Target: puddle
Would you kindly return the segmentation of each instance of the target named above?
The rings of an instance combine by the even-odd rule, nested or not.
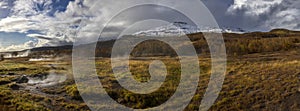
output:
[[[27,60],[33,62],[44,61],[50,61],[54,59],[46,58],[33,58],[31,59]]]

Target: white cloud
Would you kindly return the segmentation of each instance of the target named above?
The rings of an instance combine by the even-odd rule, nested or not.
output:
[[[246,16],[250,19],[255,19],[257,23],[260,23],[258,27],[254,27],[257,28],[269,29],[280,28],[285,28],[295,30],[299,30],[300,28],[300,2],[297,0],[234,0],[234,4],[229,7],[228,12],[234,15],[237,14],[244,14],[242,15],[236,15],[239,17]]]
[[[282,3],[283,0],[234,0],[234,4],[229,7],[228,11],[232,13],[235,13],[237,9],[238,10],[244,10],[247,15],[258,15],[270,12],[271,8]]]
[[[42,45],[46,46],[55,45],[64,45],[64,43],[68,43],[74,41],[74,37],[77,25],[80,23],[79,17],[74,17],[72,13],[68,15],[60,14],[65,16],[66,17],[61,17],[49,16],[48,14],[51,10],[51,6],[49,5],[53,2],[50,0],[16,0],[11,8],[11,12],[8,17],[1,19],[0,20],[0,31],[7,32],[12,32],[27,33],[30,31],[35,31],[45,36],[53,38],[56,41],[51,41],[39,40],[37,44],[39,44],[36,46],[42,46]],[[39,4],[43,4],[43,8],[36,6]],[[15,47],[17,46],[13,46],[11,47]],[[41,38],[36,38],[39,39]]]
[[[22,50],[29,49],[36,47],[37,43],[38,42],[32,41],[27,41],[29,42],[25,42],[24,44],[17,45],[13,45],[6,47],[0,47],[0,51],[2,52],[11,51],[18,51]]]
[[[10,9],[10,8],[12,4],[13,0],[0,0],[0,19],[8,16]]]
[[[8,3],[5,1],[0,1],[0,8],[4,9],[7,8],[8,8]]]
[[[16,17],[9,17],[7,18],[1,19],[0,22],[0,31],[7,32],[19,32],[23,33],[29,31],[27,30],[34,28],[29,25],[32,24],[30,20],[26,18]]]
[[[69,3],[64,12],[57,12],[52,16],[48,16],[53,7],[51,7],[53,0],[0,0],[0,12],[2,7],[10,9],[10,12],[5,19],[0,19],[0,31],[7,32],[13,32],[28,33],[27,37],[32,37],[38,39],[35,43],[34,47],[42,46],[46,46],[70,44],[75,41],[88,42],[98,37],[101,29],[105,24],[116,13],[112,13],[121,8],[120,6],[137,2],[147,2],[147,0],[127,0],[123,1],[101,0],[76,0]],[[260,24],[260,27],[270,29],[279,27],[293,29],[299,29],[300,7],[299,1],[295,0],[234,0],[234,3],[228,8],[227,12],[233,15],[237,18],[243,18],[244,15],[246,19],[252,19],[243,21],[249,21]],[[119,27],[125,25],[129,25],[124,21],[113,23],[111,27]],[[179,7],[184,4],[178,4],[174,2],[169,3]],[[76,35],[80,24],[81,31],[80,35]],[[32,29],[37,32],[37,34],[33,33],[29,33]],[[161,8],[157,8],[156,11],[165,11]],[[215,0],[215,2],[219,2],[222,0]],[[42,37],[51,38],[47,40]],[[39,9],[41,5],[44,9]],[[229,22],[224,20],[220,22]],[[11,47],[17,47],[16,45]]]
[[[110,0],[76,0],[72,2],[69,2],[65,12],[56,12],[53,17],[47,14],[51,9],[52,0],[15,0],[12,6],[10,7],[11,11],[10,16],[4,19],[0,19],[0,31],[9,32],[14,32],[27,33],[32,30],[38,31],[38,34],[45,35],[43,36],[51,37],[55,40],[60,42],[47,41],[50,43],[42,42],[46,45],[57,43],[57,45],[64,45],[62,43],[68,43],[78,41],[85,43],[97,39],[102,28],[103,28],[106,22],[110,20],[122,7],[120,6],[128,6],[125,4],[131,4],[135,3],[148,2],[147,0],[134,0],[118,1],[118,2]],[[109,27],[117,27],[121,26],[130,25],[125,22],[126,18],[124,20],[114,24]],[[78,36],[76,33],[79,27],[80,23],[82,32]],[[167,2],[178,6],[183,5],[168,1]],[[43,3],[43,10],[36,6]],[[112,34],[114,32],[110,32],[106,35]],[[156,11],[163,11],[161,8]],[[132,16],[136,15],[128,15],[128,17]]]

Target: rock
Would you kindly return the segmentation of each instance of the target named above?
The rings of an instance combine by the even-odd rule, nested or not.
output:
[[[26,83],[30,80],[25,76],[24,75],[20,77],[16,82],[17,83]]]
[[[5,85],[11,83],[10,81],[0,81],[0,85]]]
[[[230,75],[232,75],[236,72],[232,71],[231,71],[227,74]]]
[[[4,55],[2,53],[0,56],[0,61],[4,61]]]
[[[36,74],[30,77],[42,79],[46,79],[48,74]]]
[[[15,73],[9,73],[6,75],[15,75]]]
[[[19,90],[20,86],[16,84],[12,84],[8,86],[13,90]]]

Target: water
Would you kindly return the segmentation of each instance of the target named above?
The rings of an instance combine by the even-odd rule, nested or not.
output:
[[[33,85],[38,87],[42,87],[51,86],[64,82],[67,78],[65,74],[61,74],[51,73],[52,74],[42,76],[40,77],[31,77],[27,78],[29,79],[28,83],[29,85]]]

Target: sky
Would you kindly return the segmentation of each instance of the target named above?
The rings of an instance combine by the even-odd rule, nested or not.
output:
[[[127,4],[138,2],[148,1],[146,0],[94,0],[0,0],[0,52],[9,51],[14,51],[28,49],[36,47],[67,45],[80,41],[85,42],[99,36],[99,26],[104,26],[107,21],[113,16],[113,11]],[[201,0],[210,11],[215,18],[220,27],[228,27],[241,28],[248,31],[268,31],[277,28],[284,28],[292,30],[300,30],[300,0]],[[124,18],[114,22],[109,27],[108,35],[120,30],[120,28],[130,24],[131,23],[129,18],[133,16],[154,16],[155,11],[167,14],[171,18],[176,15],[171,11],[160,8],[156,8],[159,10],[148,10],[152,7],[142,9],[133,13],[128,13]],[[158,3],[162,1],[166,2],[170,1],[175,7],[188,7],[188,2],[193,1],[194,0],[186,0],[187,4],[172,2],[172,0],[154,0]],[[84,31],[80,34],[76,33],[79,29]],[[199,12],[196,9],[195,12]]]

